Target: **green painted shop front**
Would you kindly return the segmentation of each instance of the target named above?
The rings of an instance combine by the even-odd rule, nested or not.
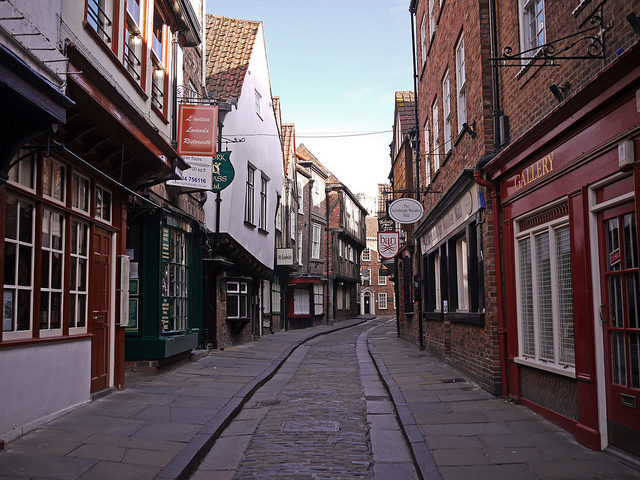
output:
[[[125,360],[162,360],[188,353],[202,345],[203,272],[202,267],[201,232],[197,223],[174,215],[167,215],[164,210],[160,214],[153,212],[137,212],[130,214],[135,220],[130,222],[127,238],[127,252],[130,258],[130,289],[129,293],[130,317],[125,340]]]

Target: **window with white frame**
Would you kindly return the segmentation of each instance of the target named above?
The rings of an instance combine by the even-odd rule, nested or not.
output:
[[[111,192],[100,186],[96,186],[95,191],[95,217],[107,223],[111,223],[112,219],[112,196]]]
[[[447,70],[443,78],[442,85],[443,111],[443,140],[444,152],[447,153],[452,149],[452,133],[451,116],[450,93],[450,80],[449,71]]]
[[[429,127],[428,118],[426,118],[424,126],[424,139],[425,161],[425,186],[428,186],[431,182],[431,166],[430,143],[431,141]]]
[[[72,226],[71,236],[70,269],[70,301],[69,328],[86,327],[87,311],[89,251],[89,225],[73,219]]]
[[[323,295],[323,284],[313,284],[314,306],[314,315],[319,315],[323,314],[323,304],[324,300]]]
[[[298,264],[301,265],[303,264],[303,234],[302,230],[299,230],[298,233]]]
[[[248,286],[247,282],[229,281],[227,283],[227,318],[240,318],[244,319],[249,317],[248,302]]]
[[[263,176],[261,179],[260,200],[260,204],[259,227],[263,230],[267,230],[267,196],[268,180]]]
[[[169,318],[164,320],[161,324],[161,332],[166,333],[186,330],[188,315],[188,257],[187,234],[182,230],[165,226],[163,230],[163,238],[169,238],[169,253],[168,258],[163,258],[161,263],[162,275],[162,293],[163,301],[169,304]]]
[[[255,193],[254,194],[255,185],[254,187],[255,177],[255,170],[252,166],[248,165],[247,170],[247,176],[245,194],[245,210],[244,221],[254,225],[254,199]]]
[[[36,184],[36,159],[35,152],[29,152],[25,150],[19,150],[17,154],[12,159],[12,163],[18,161],[9,171],[8,182],[17,184],[29,190],[34,191]]]
[[[531,363],[565,370],[575,365],[573,308],[570,233],[566,217],[518,233],[516,237],[516,274],[520,360],[525,359]]]
[[[378,309],[383,310],[387,309],[387,293],[382,292],[378,292]]]
[[[456,242],[456,261],[457,273],[456,277],[457,283],[457,310],[469,310],[469,296],[468,273],[468,253],[467,242],[465,238],[459,238]]]
[[[430,37],[432,40],[435,33],[435,4],[436,0],[428,0],[429,22],[429,27]]]
[[[387,285],[387,276],[382,274],[379,271],[378,276],[378,285]]]
[[[47,330],[60,330],[62,326],[62,303],[64,270],[63,266],[64,250],[64,227],[65,221],[63,215],[44,207],[42,220],[41,269],[40,308],[39,316],[41,332]],[[46,332],[45,335],[51,334],[53,332]]]
[[[371,249],[367,247],[367,248],[364,249],[361,255],[361,261],[363,262],[367,262],[371,261]]]
[[[127,70],[137,81],[141,80],[142,39],[140,26],[142,25],[140,0],[125,0],[126,5],[125,10],[124,35],[124,42],[123,63]],[[178,49],[179,55],[182,54],[182,49]],[[182,65],[181,61],[178,65]]]
[[[90,186],[89,179],[76,173],[73,173],[72,178],[72,207],[77,210],[87,213],[89,213],[90,198]]]
[[[426,21],[427,23],[426,13],[423,14],[420,27],[421,49],[421,58],[422,62],[421,65],[425,65],[427,58],[427,45],[428,41],[427,38],[427,32]]]
[[[338,253],[340,258],[343,258],[344,254],[343,252],[344,250],[344,244],[342,240],[340,238],[338,241]]]
[[[440,169],[440,155],[439,132],[439,122],[438,113],[437,96],[432,105],[432,120],[433,142],[434,147],[433,150],[433,171],[436,172]]]
[[[313,223],[313,227],[312,236],[312,244],[311,259],[320,259],[321,230],[321,225]]]
[[[544,0],[519,0],[520,16],[520,24],[521,46],[523,51],[533,49],[544,45],[545,41],[545,11]]]
[[[455,49],[456,67],[456,79],[457,101],[457,121],[458,123],[457,127],[459,132],[463,128],[462,125],[467,122],[466,91],[466,72],[464,46],[464,35],[461,34]]]
[[[33,273],[35,230],[35,206],[29,202],[11,195],[7,195],[5,205],[4,271],[3,306],[3,332],[12,332],[16,335],[9,338],[22,338],[26,335],[30,336],[32,327],[32,305]]]

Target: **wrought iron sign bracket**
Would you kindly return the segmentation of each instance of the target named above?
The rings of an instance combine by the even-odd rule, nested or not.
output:
[[[605,25],[602,13],[602,5],[589,17],[589,27],[536,47],[514,53],[512,47],[508,46],[503,49],[501,57],[493,57],[489,59],[495,67],[518,67],[524,69],[533,66],[558,66],[554,63],[559,60],[593,60],[598,59],[605,63],[605,33],[613,24],[613,20]],[[586,45],[586,53],[574,55],[570,53],[577,50],[577,45]]]

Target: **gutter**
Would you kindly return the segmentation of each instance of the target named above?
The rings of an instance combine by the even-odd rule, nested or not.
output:
[[[498,332],[499,336],[499,350],[501,381],[501,393],[503,398],[506,398],[508,390],[507,371],[507,363],[506,356],[507,352],[506,335],[507,331],[505,323],[504,307],[503,305],[504,297],[502,275],[502,259],[500,254],[500,250],[497,245],[500,241],[498,197],[498,192],[497,187],[494,183],[483,178],[481,168],[493,158],[493,156],[487,156],[479,161],[476,166],[474,172],[474,180],[479,185],[488,188],[491,192],[493,227],[493,233],[494,245],[496,285],[497,307]]]

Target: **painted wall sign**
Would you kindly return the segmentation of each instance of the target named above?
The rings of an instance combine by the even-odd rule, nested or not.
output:
[[[189,156],[184,156],[183,158],[190,166],[190,168],[183,171],[183,180],[173,180],[165,182],[169,185],[179,186],[201,190],[211,190],[213,185],[211,171],[212,173],[212,167],[213,157]]]
[[[389,259],[393,258],[398,254],[399,250],[399,232],[378,232],[377,236],[378,242],[378,252],[381,257],[385,259]]]
[[[408,198],[401,198],[392,202],[389,207],[389,215],[392,219],[401,224],[409,224],[417,222],[422,216],[424,212],[424,208],[420,202],[414,199]]]
[[[546,176],[553,171],[553,163],[554,155],[553,152],[538,160],[521,171],[513,177],[513,185],[516,191],[518,191],[537,180]]]
[[[178,112],[178,141],[177,150],[180,155],[211,156],[215,156],[216,152],[218,116],[218,107],[210,105],[196,105],[180,104]]]
[[[235,172],[232,164],[230,160],[231,151],[219,152],[214,158],[212,165],[212,191],[217,192],[221,191],[229,185],[234,180]]]

